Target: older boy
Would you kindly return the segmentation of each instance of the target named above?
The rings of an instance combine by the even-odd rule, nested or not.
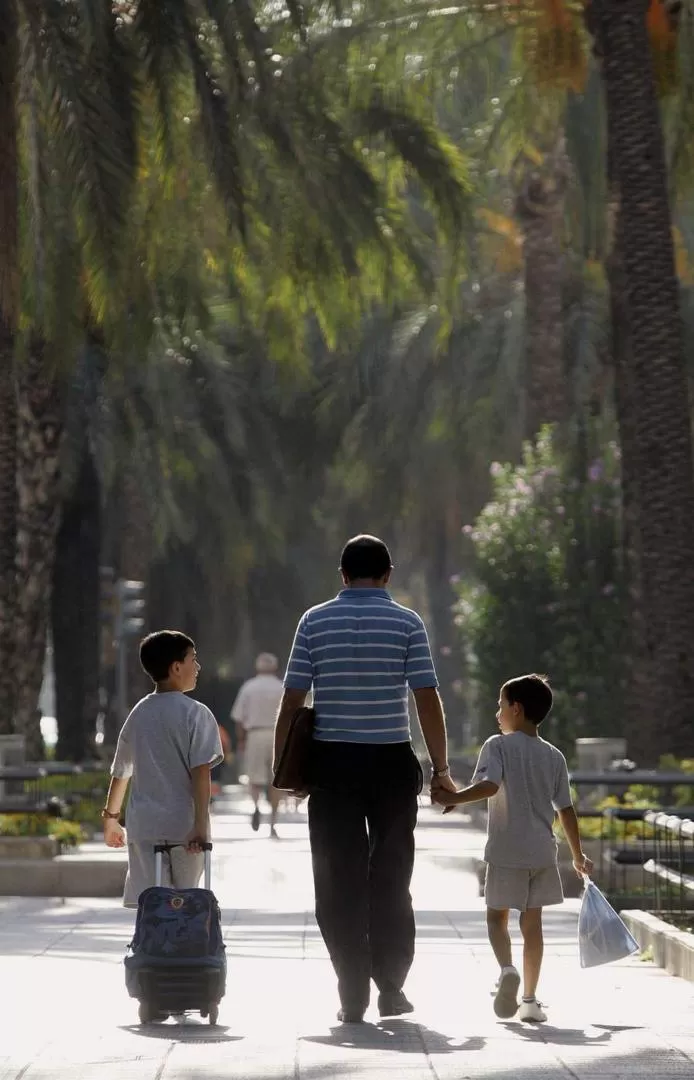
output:
[[[103,814],[105,843],[111,847],[125,847],[126,835],[118,820],[130,779],[132,783],[126,814],[128,865],[123,904],[135,908],[141,891],[155,883],[154,844],[165,842],[185,845],[173,849],[164,863],[164,883],[177,888],[197,887],[202,871],[202,843],[209,841],[210,770],[224,758],[218,728],[212,712],[203,704],[184,695],[195,688],[200,667],[192,639],[178,631],[163,630],[149,635],[140,644],[140,662],[156,688],[132,709],[121,730],[111,770],[112,778]]]
[[[483,745],[470,786],[453,794],[441,789],[432,790],[432,800],[449,808],[488,798],[488,837],[485,853],[487,868],[485,888],[489,940],[501,969],[493,1005],[497,1016],[508,1019],[517,1014],[520,975],[512,963],[511,941],[508,930],[509,909],[520,910],[520,927],[523,938],[523,994],[519,1018],[528,1022],[544,1022],[548,1018],[536,996],[543,955],[542,908],[563,902],[563,893],[557,865],[557,844],[552,830],[556,811],[570,847],[578,875],[591,872],[593,864],[582,852],[577,818],[572,803],[566,760],[557,748],[538,736],[538,727],[550,712],[553,694],[545,677],[531,674],[509,680],[501,687],[497,720],[501,734],[493,736]]]

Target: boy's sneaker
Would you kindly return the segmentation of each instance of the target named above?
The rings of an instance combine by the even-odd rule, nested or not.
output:
[[[520,1007],[519,1019],[524,1022],[535,1023],[542,1023],[547,1021],[547,1016],[540,1002],[535,998],[529,1001],[523,1000]]]
[[[502,969],[496,990],[494,1001],[494,1012],[500,1019],[511,1019],[518,1010],[518,991],[520,984],[520,976],[516,968],[511,965]]]
[[[256,832],[259,830],[261,819],[260,809],[256,807],[253,812],[251,819],[251,826],[253,831]]]

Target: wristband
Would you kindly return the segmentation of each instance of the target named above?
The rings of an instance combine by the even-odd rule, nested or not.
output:
[[[104,808],[101,811],[101,815],[102,819],[109,819],[118,820],[120,817],[120,812],[116,813],[113,813]]]

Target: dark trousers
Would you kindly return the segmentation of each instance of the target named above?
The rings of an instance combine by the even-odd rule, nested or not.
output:
[[[415,924],[409,887],[414,863],[414,832],[417,816],[417,798],[422,786],[422,770],[409,743],[382,745],[315,742],[308,814],[316,903],[316,918],[338,979],[341,1003],[358,1008],[368,1006],[371,977],[381,991],[401,990],[414,956]]]

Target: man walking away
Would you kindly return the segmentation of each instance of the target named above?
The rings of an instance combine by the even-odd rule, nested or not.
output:
[[[410,744],[408,687],[413,691],[419,720],[433,766],[432,783],[455,791],[448,769],[445,723],[425,626],[418,614],[396,603],[386,589],[392,569],[388,547],[378,538],[361,534],[348,542],[342,553],[340,566],[344,587],[337,597],[306,612],[299,621],[284,683],[285,689],[276,725],[275,760],[279,759],[292,717],[312,688],[316,719],[308,812],[318,924],[337,975],[341,1007],[337,1018],[343,1022],[361,1022],[369,1003],[371,978],[379,989],[378,1007],[381,1016],[396,1016],[414,1010],[402,990],[414,956],[415,926],[410,892],[418,795],[422,786],[422,770]]]
[[[278,662],[276,657],[269,653],[261,653],[256,660],[256,676],[245,682],[240,689],[231,711],[231,717],[236,724],[238,752],[245,752],[245,766],[254,805],[251,821],[253,831],[258,831],[261,819],[259,801],[262,794],[266,791],[271,810],[270,838],[277,839],[276,822],[281,793],[272,786],[273,730],[283,691],[282,683],[277,674]]]

